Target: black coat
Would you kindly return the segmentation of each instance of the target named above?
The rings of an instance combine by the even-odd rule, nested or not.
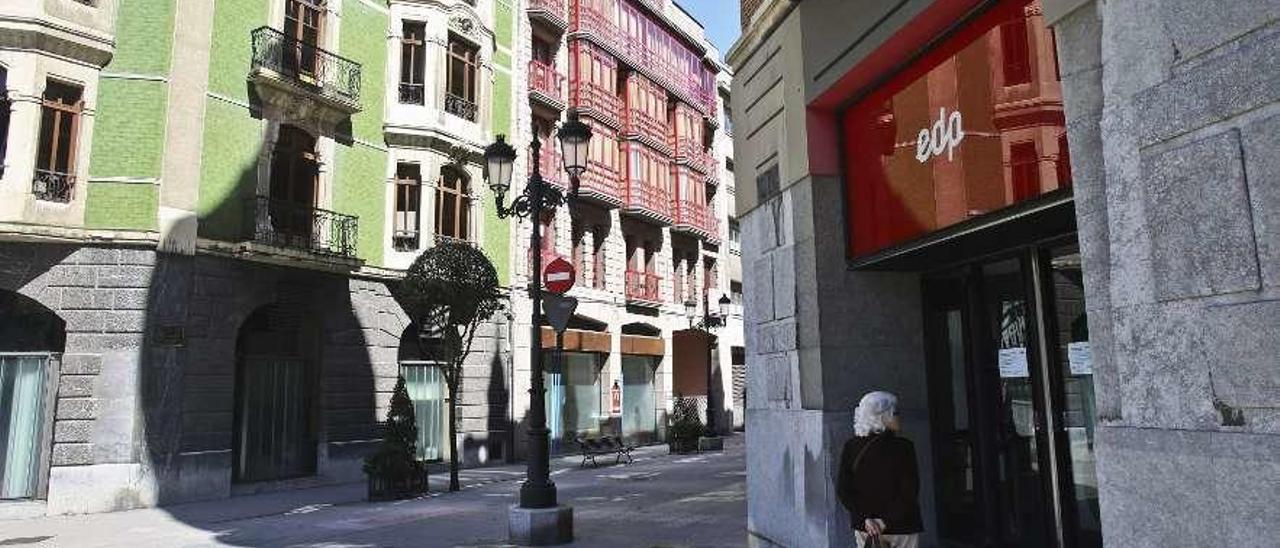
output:
[[[885,534],[908,534],[921,532],[923,528],[918,502],[918,470],[912,442],[888,432],[865,437],[854,437],[844,444],[838,476],[837,487],[839,499],[849,512],[853,527],[863,531],[864,519],[879,518],[885,523]],[[853,466],[858,453],[867,448],[855,472]]]

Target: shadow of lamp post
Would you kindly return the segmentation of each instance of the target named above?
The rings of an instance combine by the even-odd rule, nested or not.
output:
[[[588,150],[592,134],[591,128],[572,115],[561,126],[557,134],[561,147],[564,168],[570,179],[571,184],[568,196],[542,179],[538,161],[541,144],[536,133],[530,147],[530,159],[533,170],[521,194],[505,205],[505,195],[510,188],[516,151],[501,134],[485,151],[486,177],[495,199],[497,213],[500,218],[533,219],[534,225],[530,239],[531,260],[529,292],[531,300],[531,375],[527,477],[520,490],[519,503],[509,509],[509,531],[512,541],[519,544],[538,545],[567,543],[573,540],[572,511],[570,507],[557,504],[556,489],[549,472],[549,431],[546,424],[545,391],[540,337],[542,246],[541,231],[536,227],[544,212],[572,202],[578,193],[580,176],[586,171]]]
[[[704,332],[707,336],[706,402],[706,426],[704,435],[699,441],[699,451],[721,450],[723,446],[718,434],[717,421],[718,410],[714,403],[714,362],[712,358],[712,351],[716,342],[714,331],[726,324],[731,301],[727,295],[721,295],[716,313],[712,313],[709,302],[704,301],[703,316],[699,319],[697,303],[691,298],[684,302],[685,312],[691,329]]]

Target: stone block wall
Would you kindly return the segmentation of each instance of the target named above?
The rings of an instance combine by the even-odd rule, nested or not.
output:
[[[1220,542],[1240,546],[1263,546],[1280,536],[1280,525],[1266,516],[1280,501],[1280,373],[1275,356],[1280,354],[1280,255],[1275,244],[1280,213],[1280,164],[1274,159],[1280,133],[1280,2],[1189,1],[1087,2],[1045,1],[1058,37],[1085,276],[1088,317],[1094,350],[1099,427],[1098,470],[1104,539],[1109,546],[1162,546]]]

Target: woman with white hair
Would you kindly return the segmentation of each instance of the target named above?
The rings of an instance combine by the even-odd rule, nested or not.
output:
[[[923,529],[918,503],[918,471],[912,441],[897,436],[899,424],[896,412],[897,397],[887,392],[878,391],[865,394],[855,410],[855,437],[846,442],[842,454],[837,483],[838,496],[849,513],[857,538],[857,547],[914,548],[918,545],[918,535]]]

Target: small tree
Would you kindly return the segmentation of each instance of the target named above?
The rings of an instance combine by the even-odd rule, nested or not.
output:
[[[400,376],[394,389],[385,424],[382,441],[377,451],[365,459],[364,471],[380,489],[371,489],[370,498],[399,498],[412,495],[425,490],[426,485],[423,466],[416,458],[416,444],[418,431],[412,402],[408,396],[404,378]]]
[[[698,403],[695,399],[675,393],[670,429],[668,434],[669,442],[674,452],[686,452],[697,443],[698,438],[703,435],[704,426],[699,415]]]
[[[501,306],[496,269],[488,258],[477,248],[462,242],[446,240],[425,251],[413,264],[395,292],[397,299],[419,328],[418,344],[424,355],[429,354],[424,341],[434,336],[440,338],[440,367],[448,392],[450,467],[450,491],[459,490],[458,472],[456,403],[464,362],[469,353],[478,326],[489,319]]]

